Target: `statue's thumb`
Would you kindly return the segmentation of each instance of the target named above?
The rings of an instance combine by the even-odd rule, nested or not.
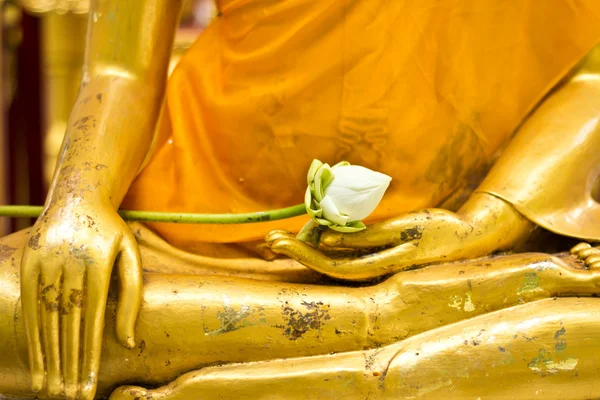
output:
[[[142,299],[143,282],[141,260],[138,247],[134,237],[129,231],[122,240],[120,256],[116,267],[118,272],[119,282],[119,291],[116,315],[115,330],[117,340],[124,346],[128,348],[135,348],[135,326]]]

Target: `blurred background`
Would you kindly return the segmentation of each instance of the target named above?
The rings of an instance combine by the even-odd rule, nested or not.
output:
[[[0,87],[3,94],[0,98],[0,190],[0,204],[19,204],[42,205],[50,182],[70,111],[76,99],[81,73],[84,52],[89,0],[0,0],[0,39],[2,43],[0,70]],[[185,51],[208,24],[217,12],[213,0],[186,0],[171,61],[171,70]],[[34,221],[30,219],[12,219],[0,217],[0,237],[31,225]]]

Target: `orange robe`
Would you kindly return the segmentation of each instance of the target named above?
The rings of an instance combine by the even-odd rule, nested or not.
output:
[[[379,220],[421,208],[434,206],[479,180],[495,154],[542,98],[600,39],[600,0],[223,0],[218,3],[220,14],[181,60],[169,80],[165,104],[152,157],[133,184],[123,206],[128,209],[210,213],[262,211],[302,203],[308,166],[313,158],[332,164],[344,159],[392,176],[391,186],[370,220]],[[305,216],[287,220],[245,225],[195,225],[153,224],[155,229],[173,243],[190,241],[231,243],[260,239],[273,228],[297,230],[308,220]]]

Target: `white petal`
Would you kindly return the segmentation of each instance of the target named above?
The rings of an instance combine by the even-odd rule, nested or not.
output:
[[[338,225],[344,225],[348,222],[349,218],[346,216],[340,215],[340,213],[330,196],[325,196],[321,202],[319,203],[323,211],[323,218],[328,220]]]
[[[390,182],[392,178],[382,173],[357,165],[350,165],[346,166],[341,166],[334,169],[334,180],[331,184],[345,187],[350,189],[361,190],[369,188],[374,188]]]
[[[349,217],[349,221],[361,221],[373,212],[381,200],[392,178],[381,173],[359,166],[350,165],[336,168],[334,172],[335,176],[333,180],[325,191],[325,195],[331,197],[339,212]]]

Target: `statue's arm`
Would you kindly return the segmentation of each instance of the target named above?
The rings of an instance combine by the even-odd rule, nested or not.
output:
[[[298,240],[292,235],[283,231],[272,231],[266,239],[274,252],[289,256],[315,271],[338,279],[354,281],[367,280],[426,265],[480,257],[499,250],[509,249],[516,243],[526,239],[535,226],[508,203],[489,194],[478,193],[472,196],[464,206],[456,213],[440,209],[431,209],[407,214],[379,223],[368,226],[366,231],[355,233],[341,233],[333,231],[327,231],[322,234],[320,248],[314,248]],[[357,252],[357,257],[346,251],[341,258],[336,252],[351,249]]]
[[[103,196],[114,208],[118,207],[149,149],[165,90],[167,73],[181,1],[153,0],[137,0],[124,2],[113,0],[99,0],[94,3],[90,16],[82,82],[77,102],[73,108],[53,186],[66,177],[65,167],[92,161],[105,166],[91,176],[100,180],[104,193],[95,193],[94,197]]]
[[[429,264],[479,257],[498,251],[511,250],[525,241],[538,225],[559,234],[590,240],[599,238],[600,203],[588,193],[598,185],[597,167],[599,162],[600,128],[598,121],[600,114],[600,62],[592,60],[546,98],[518,130],[510,145],[504,152],[480,187],[456,213],[438,209],[432,209],[401,215],[395,218],[369,226],[367,230],[356,233],[341,233],[329,230],[323,233],[319,249],[306,245],[285,232],[274,231],[267,238],[274,252],[286,255],[319,272],[339,279],[352,280],[369,279]],[[349,252],[338,253],[339,248],[359,251],[360,257],[341,257]]]
[[[164,93],[169,60],[181,4],[180,0],[98,0],[93,3],[90,13],[86,53],[81,89],[69,120],[58,163],[44,212],[35,224],[23,255],[21,289],[33,391],[46,390],[49,395],[65,395],[69,398],[94,398],[100,358],[104,317],[109,283],[113,265],[117,262],[120,290],[116,321],[116,334],[119,342],[128,347],[134,346],[134,327],[141,300],[141,270],[139,252],[131,232],[116,212],[149,149]]]

